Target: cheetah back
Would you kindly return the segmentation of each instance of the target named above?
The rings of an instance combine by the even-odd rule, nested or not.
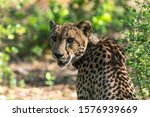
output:
[[[108,40],[104,40],[99,42],[96,46],[90,47],[87,50],[83,57],[78,61],[80,63],[74,63],[74,64],[78,69],[78,74],[77,83],[76,85],[77,89],[78,99],[92,99],[96,100],[101,99],[101,100],[106,99],[135,99],[135,90],[133,86],[133,84],[129,76],[128,76],[125,64],[125,58],[120,47],[115,43]]]

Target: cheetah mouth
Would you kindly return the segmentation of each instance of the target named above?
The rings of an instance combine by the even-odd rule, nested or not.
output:
[[[70,59],[66,59],[68,60],[58,60],[58,64],[60,67],[64,67],[68,65],[70,63]]]

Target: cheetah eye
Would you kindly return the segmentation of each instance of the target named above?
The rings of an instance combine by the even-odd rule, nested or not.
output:
[[[74,38],[69,38],[68,37],[67,42],[71,44],[72,42],[73,44]]]
[[[52,36],[51,39],[54,43],[55,42],[57,41],[57,38],[54,36]]]

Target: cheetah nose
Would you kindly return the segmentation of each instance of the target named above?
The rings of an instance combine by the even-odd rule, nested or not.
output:
[[[64,54],[60,53],[54,53],[54,55],[58,58],[60,58],[64,56]]]

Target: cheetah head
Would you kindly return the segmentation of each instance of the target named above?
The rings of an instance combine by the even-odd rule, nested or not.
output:
[[[82,21],[79,23],[78,24],[70,23],[65,24],[61,25],[56,24],[54,21],[50,21],[50,26],[51,30],[50,35],[50,41],[52,49],[52,54],[54,58],[57,62],[60,67],[65,67],[72,61],[79,59],[84,53],[86,49],[88,42],[88,38],[91,32],[91,23],[87,21]]]

